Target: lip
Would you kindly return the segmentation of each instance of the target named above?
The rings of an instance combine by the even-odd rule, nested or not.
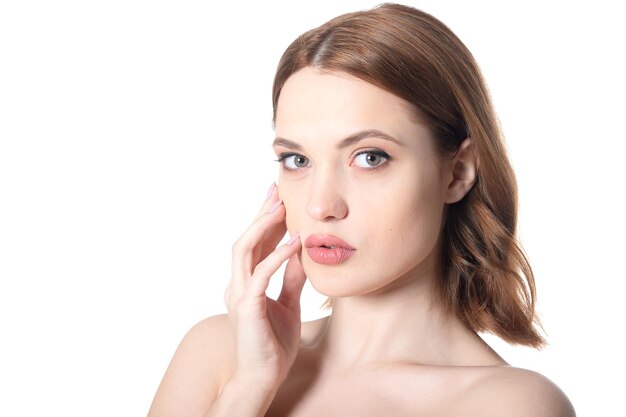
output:
[[[305,239],[304,245],[310,258],[315,262],[319,264],[330,265],[336,265],[344,262],[353,255],[356,249],[339,238],[331,235],[311,235]]]
[[[310,248],[326,246],[334,246],[352,250],[356,249],[339,238],[335,236],[331,235],[310,235],[305,239],[304,245],[306,248]]]

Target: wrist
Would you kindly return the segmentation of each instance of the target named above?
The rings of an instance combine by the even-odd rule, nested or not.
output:
[[[223,387],[218,396],[218,399],[206,417],[228,416],[237,415],[237,416],[256,417],[264,416],[271,404],[276,394],[277,388],[262,381],[257,380],[244,375],[233,375]]]
[[[265,376],[260,376],[247,373],[241,373],[235,372],[228,381],[227,385],[233,387],[234,390],[241,390],[247,392],[251,392],[259,396],[269,396],[273,397],[276,393],[282,382],[277,381],[273,379],[269,379]]]

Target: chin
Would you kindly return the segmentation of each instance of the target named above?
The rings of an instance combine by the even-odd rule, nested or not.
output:
[[[362,272],[358,271],[350,264],[336,265],[330,266],[317,264],[305,257],[302,264],[305,273],[313,288],[322,295],[329,297],[347,297],[363,295],[373,292],[382,287],[388,284],[388,282],[381,282],[381,277],[382,271],[377,275],[364,276]]]

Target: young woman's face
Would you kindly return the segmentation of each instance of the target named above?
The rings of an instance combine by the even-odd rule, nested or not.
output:
[[[275,152],[281,162],[278,188],[286,209],[286,224],[290,234],[300,233],[303,247],[300,259],[308,278],[317,291],[331,297],[362,295],[391,288],[390,283],[416,279],[425,274],[432,275],[436,264],[438,245],[450,177],[448,164],[438,156],[435,143],[427,127],[415,121],[409,103],[371,84],[345,73],[326,73],[307,67],[293,74],[285,83],[277,106]],[[359,132],[375,130],[389,137],[374,134],[359,136]],[[345,243],[336,241],[331,238],[335,236]]]

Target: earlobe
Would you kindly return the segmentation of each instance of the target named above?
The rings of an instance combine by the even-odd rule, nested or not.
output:
[[[471,138],[466,138],[460,146],[450,166],[451,172],[450,171],[451,178],[446,191],[446,203],[451,204],[459,201],[469,192],[476,180],[477,176],[477,157],[474,145]]]

